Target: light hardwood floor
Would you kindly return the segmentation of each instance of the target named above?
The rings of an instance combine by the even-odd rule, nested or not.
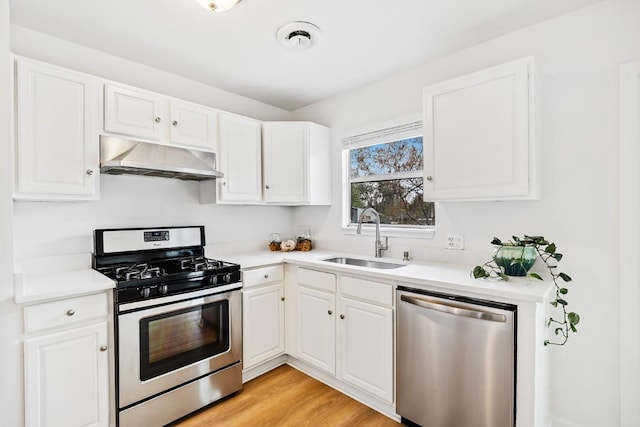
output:
[[[193,414],[173,425],[181,427],[202,427],[206,426],[227,427],[291,427],[312,426],[335,427],[376,427],[399,426],[402,425],[289,366],[284,365],[245,384],[242,392]]]

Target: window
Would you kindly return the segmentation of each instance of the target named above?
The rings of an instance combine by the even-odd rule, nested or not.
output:
[[[345,161],[347,181],[345,201],[349,207],[345,223],[349,225],[356,224],[361,212],[368,207],[374,208],[380,215],[380,223],[387,227],[400,228],[413,228],[435,226],[435,211],[433,202],[425,202],[423,198],[423,150],[421,121],[349,137],[344,140]],[[376,218],[363,218],[367,222]]]

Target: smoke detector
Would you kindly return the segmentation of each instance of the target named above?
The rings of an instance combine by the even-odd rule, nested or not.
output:
[[[296,21],[285,24],[278,29],[276,37],[285,48],[293,50],[305,50],[317,44],[319,40],[319,28],[311,23],[303,21]]]

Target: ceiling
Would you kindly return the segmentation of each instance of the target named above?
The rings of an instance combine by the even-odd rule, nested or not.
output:
[[[415,65],[596,2],[592,0],[394,0],[243,0],[233,9],[224,13],[213,14],[192,0],[10,0],[11,23],[160,69],[288,110],[293,110],[332,96],[367,84]],[[285,49],[275,38],[279,26],[291,21],[310,21],[320,28],[319,43],[308,50],[294,51]]]

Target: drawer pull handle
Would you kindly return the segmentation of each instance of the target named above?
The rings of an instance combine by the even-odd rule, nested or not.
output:
[[[269,274],[265,274],[264,277],[266,279],[270,278],[269,277]]]
[[[67,310],[66,314],[67,316],[71,316],[75,315],[75,311],[76,310],[71,309]]]
[[[101,345],[103,346],[100,346],[99,350],[102,352],[104,352],[109,348],[105,345]]]

